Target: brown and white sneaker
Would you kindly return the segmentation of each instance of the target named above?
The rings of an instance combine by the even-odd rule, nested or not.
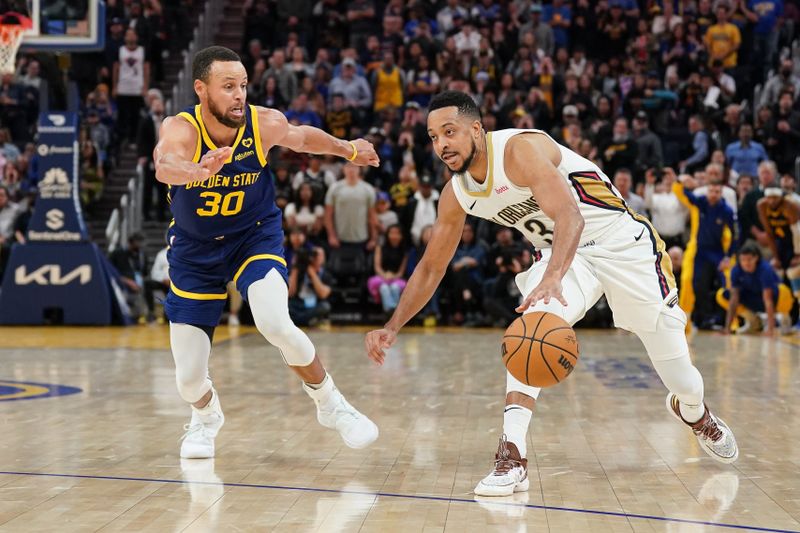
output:
[[[495,465],[491,473],[478,483],[474,490],[475,494],[481,496],[509,496],[517,492],[527,491],[529,487],[529,481],[527,473],[527,459],[522,458],[515,444],[508,442],[504,434],[500,439],[499,446],[495,458]]]
[[[679,420],[690,427],[695,435],[702,449],[710,456],[720,462],[728,464],[734,462],[738,457],[738,446],[732,432],[725,422],[711,413],[708,407],[704,405],[705,411],[701,419],[693,423],[687,422],[680,413],[680,404],[676,395],[670,392],[666,399],[666,406],[669,412]]]

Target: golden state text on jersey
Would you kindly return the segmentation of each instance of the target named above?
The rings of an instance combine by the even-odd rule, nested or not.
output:
[[[245,124],[238,130],[231,155],[218,173],[205,180],[170,187],[169,200],[175,224],[179,229],[198,239],[212,239],[244,231],[258,224],[274,224],[277,232],[281,226],[281,214],[274,201],[274,189],[259,129],[257,108],[249,104],[245,119]],[[200,104],[186,109],[177,115],[197,128],[198,138],[193,162],[199,162],[207,151],[218,149],[210,137],[203,122]]]

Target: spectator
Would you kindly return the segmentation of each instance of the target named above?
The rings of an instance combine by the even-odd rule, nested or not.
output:
[[[6,127],[11,132],[12,138],[22,141],[27,141],[30,137],[27,125],[27,115],[25,107],[26,103],[25,98],[25,92],[23,87],[15,81],[13,73],[7,73],[2,75],[0,87],[0,120]]]
[[[515,309],[520,303],[522,296],[515,280],[517,274],[529,268],[531,261],[530,250],[518,248],[508,248],[505,252],[496,258],[497,276],[486,282],[484,289],[484,309],[493,326],[506,328],[517,316]]]
[[[88,111],[85,125],[88,139],[92,141],[97,148],[99,157],[103,163],[108,162],[108,151],[111,144],[111,133],[108,127],[104,124],[100,122],[100,117],[96,109]]]
[[[311,185],[315,197],[318,201],[322,202],[329,187],[333,185],[336,181],[335,175],[329,170],[322,168],[322,156],[316,155],[309,155],[308,164],[305,169],[297,172],[292,181],[292,187],[296,192],[302,184],[307,183]]]
[[[376,113],[390,106],[397,108],[403,107],[404,100],[405,74],[396,65],[393,51],[383,52],[383,60],[380,67],[375,70],[372,74],[372,85],[374,97],[374,104],[373,108]]]
[[[9,190],[6,186],[0,184],[0,283],[2,282],[3,274],[9,258],[11,246],[14,241],[14,233],[15,223],[20,212],[18,205],[11,201]]]
[[[793,93],[788,89],[781,92],[776,112],[768,128],[768,136],[767,145],[780,173],[794,172],[794,166],[800,144],[800,114],[793,109]]]
[[[627,119],[620,117],[615,120],[613,130],[612,138],[604,143],[600,148],[602,155],[603,169],[607,175],[614,175],[619,168],[635,168],[636,160],[638,155],[637,150],[636,143],[630,138]]]
[[[650,213],[651,221],[661,237],[665,242],[667,249],[677,246],[681,248],[684,244],[683,234],[686,228],[686,221],[688,212],[686,208],[679,200],[672,190],[672,185],[676,179],[675,172],[669,167],[663,169],[661,183],[657,185],[657,170],[648,168],[645,175],[644,202],[645,207]]]
[[[119,248],[110,255],[110,262],[117,270],[120,276],[133,316],[144,319],[148,322],[155,321],[153,291],[161,287],[161,283],[148,278],[149,271],[147,258],[143,247],[144,241],[144,235],[140,233],[134,233],[128,239],[128,248]],[[146,317],[143,316],[142,301],[144,301],[146,308]]]
[[[724,178],[724,169],[721,164],[711,163],[705,167],[705,181],[707,184],[716,183],[722,183],[722,196],[726,203],[732,210],[735,216],[737,214],[738,208],[737,194],[735,190],[728,185]],[[707,196],[708,189],[709,185],[704,185],[693,189],[694,196]]]
[[[641,214],[645,214],[645,206],[643,198],[632,191],[633,179],[631,171],[625,168],[620,168],[614,173],[613,183],[630,209],[637,213]]]
[[[572,16],[570,5],[561,0],[553,0],[552,4],[543,5],[542,20],[543,22],[550,25],[553,30],[554,42],[556,48],[569,46],[569,30],[571,26]]]
[[[94,145],[91,141],[87,140],[81,144],[80,169],[80,193],[82,205],[91,211],[91,210],[101,197],[103,192],[105,176],[102,164]]]
[[[331,309],[328,299],[331,293],[333,281],[325,269],[325,253],[323,248],[317,247],[310,250],[300,248],[295,254],[291,264],[288,283],[289,310],[293,323],[302,326],[314,325],[327,317]]]
[[[704,121],[700,115],[692,115],[689,119],[688,125],[689,131],[692,137],[692,152],[690,156],[679,163],[680,172],[691,173],[703,166],[708,162],[710,155],[710,140],[708,135],[705,130]]]
[[[463,324],[468,327],[481,325],[483,319],[480,312],[481,308],[481,289],[483,281],[483,269],[486,250],[484,244],[476,240],[474,227],[468,222],[464,227],[461,240],[448,269],[446,283],[449,288],[450,296],[454,311],[453,318],[454,323],[458,325]]]
[[[739,214],[740,234],[740,241],[742,244],[749,239],[754,239],[763,246],[767,246],[766,235],[759,219],[757,208],[758,201],[763,198],[765,189],[771,187],[778,186],[778,182],[777,169],[774,162],[770,161],[765,161],[759,164],[757,172],[758,180],[758,187],[750,191],[741,203],[741,209]]]
[[[419,181],[419,189],[405,207],[401,219],[402,226],[407,229],[410,233],[412,241],[415,245],[419,244],[422,230],[427,226],[432,225],[435,221],[437,214],[439,195],[438,191],[434,190],[432,177],[428,174],[423,174]]]
[[[137,143],[138,163],[143,170],[144,178],[142,197],[142,209],[144,220],[152,220],[153,193],[155,192],[157,199],[156,215],[157,220],[162,222],[166,220],[168,212],[167,199],[167,186],[155,178],[155,168],[152,157],[153,152],[158,140],[161,123],[164,118],[164,104],[161,98],[153,98],[150,102],[148,113],[141,119],[137,136]]]
[[[272,77],[276,78],[278,90],[285,101],[292,102],[298,94],[298,84],[294,72],[290,66],[286,64],[285,52],[279,48],[274,51],[271,56],[269,62],[269,67],[261,75],[261,81],[260,85],[264,86],[267,78]],[[258,71],[258,66],[255,70]]]
[[[763,80],[769,68],[773,63],[778,47],[778,40],[780,33],[779,26],[779,20],[783,13],[783,0],[747,0],[747,2],[741,1],[738,5],[749,21],[754,24],[753,33],[753,56],[762,66],[761,72],[757,71],[758,81]]]
[[[378,225],[377,230],[378,234],[382,237],[385,235],[389,227],[399,224],[399,218],[396,212],[391,209],[391,198],[388,193],[381,191],[377,193],[376,204],[376,216]]]
[[[727,145],[725,152],[725,156],[730,165],[731,169],[740,174],[756,174],[758,165],[761,162],[769,159],[763,146],[756,142],[752,141],[753,129],[750,124],[744,123],[739,128],[739,141]]]
[[[786,88],[790,88],[794,100],[800,95],[800,78],[794,74],[794,64],[792,58],[786,58],[781,61],[779,70],[771,77],[766,82],[761,93],[760,106],[766,106],[771,108],[778,104],[780,96]]]
[[[345,106],[350,108],[359,113],[361,119],[365,117],[371,106],[372,102],[372,93],[366,78],[355,73],[356,61],[350,58],[346,58],[342,63],[341,75],[335,78],[331,81],[329,90],[331,94],[343,94]]]
[[[308,97],[301,93],[296,96],[292,102],[290,109],[285,112],[286,117],[289,122],[295,125],[306,125],[316,127],[321,127],[322,123],[321,117],[313,110],[309,104]]]
[[[402,229],[398,224],[389,227],[386,233],[384,244],[375,249],[374,260],[374,269],[375,275],[368,279],[368,290],[374,301],[381,304],[385,313],[392,313],[397,306],[401,294],[406,285],[405,274],[408,261],[408,252],[406,247]]]
[[[319,199],[315,194],[311,182],[302,182],[294,196],[294,201],[288,204],[284,210],[284,215],[286,222],[287,228],[299,228],[309,237],[313,239],[319,236],[324,227],[325,211]]]
[[[446,36],[454,29],[454,18],[463,19],[467,18],[469,14],[465,7],[460,6],[458,0],[447,0],[446,6],[439,10],[436,18],[439,31]]]
[[[553,28],[548,24],[542,21],[542,5],[539,3],[532,3],[529,9],[530,20],[519,28],[519,41],[522,42],[522,36],[529,32],[533,32],[534,40],[537,46],[543,53],[546,57],[552,57],[555,50],[555,37]]]
[[[731,289],[720,289],[717,293],[717,301],[726,312],[725,332],[735,331],[741,333],[763,329],[764,336],[774,336],[778,331],[777,324],[782,323],[781,333],[788,334],[791,323],[788,316],[793,304],[790,289],[782,284],[779,277],[767,261],[762,258],[758,246],[749,243],[740,250],[737,263],[731,271]],[[762,320],[763,315],[766,325]]]
[[[145,57],[145,49],[139,45],[136,30],[128,29],[125,33],[125,44],[119,50],[119,55],[114,65],[113,84],[112,96],[116,99],[119,110],[119,134],[122,141],[131,143],[135,142],[141,110],[144,104],[143,99],[150,84],[150,64]]]
[[[373,0],[352,0],[347,3],[347,20],[350,31],[350,47],[358,47],[362,46],[365,39],[369,35],[374,31],[375,17],[375,8]]]
[[[328,237],[328,242],[331,248],[338,248],[343,246],[362,250],[365,246],[369,250],[374,249],[376,242],[375,192],[372,186],[364,182],[362,178],[362,168],[352,164],[347,164],[344,168],[344,179],[337,182],[328,190],[325,201],[326,206],[325,221]]]
[[[664,160],[661,141],[658,136],[649,129],[649,118],[646,112],[638,111],[633,121],[633,136],[637,145],[637,170],[640,171],[651,168],[663,168]]]
[[[407,93],[410,99],[421,106],[427,107],[433,95],[440,90],[440,78],[438,74],[431,66],[429,58],[423,54],[419,59],[415,67],[408,72]]]
[[[700,329],[711,329],[718,324],[714,309],[714,295],[717,287],[723,285],[722,274],[730,268],[730,256],[734,251],[735,224],[733,211],[722,198],[722,185],[719,181],[710,183],[705,197],[698,197],[690,191],[697,185],[693,178],[683,175],[673,186],[673,192],[690,212],[691,228],[687,250],[692,251],[684,256],[681,287],[680,306],[691,318],[693,323]]]
[[[737,53],[741,43],[741,35],[738,27],[729,22],[730,11],[727,6],[720,3],[716,9],[717,22],[708,28],[704,36],[704,41],[709,53],[709,66],[716,60],[722,60],[724,68],[733,68],[737,66],[738,62],[738,57]]]

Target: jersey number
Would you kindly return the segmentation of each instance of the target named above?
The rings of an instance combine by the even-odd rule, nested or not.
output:
[[[554,233],[551,231],[546,229],[544,223],[539,220],[532,218],[523,223],[524,227],[530,232],[534,234],[538,234],[546,243],[552,245],[552,238],[546,236]]]
[[[236,214],[241,210],[245,193],[244,191],[237,191],[229,193],[224,196],[219,193],[211,191],[203,191],[199,196],[206,199],[204,207],[196,210],[197,215],[205,217],[214,216],[221,213],[224,216],[231,216]]]

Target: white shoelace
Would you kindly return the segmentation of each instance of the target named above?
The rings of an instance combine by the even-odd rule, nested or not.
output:
[[[183,436],[179,440],[180,442],[184,440],[191,435],[198,432],[205,432],[205,425],[202,423],[197,423],[192,425],[190,424],[184,424],[183,428],[185,432]]]

